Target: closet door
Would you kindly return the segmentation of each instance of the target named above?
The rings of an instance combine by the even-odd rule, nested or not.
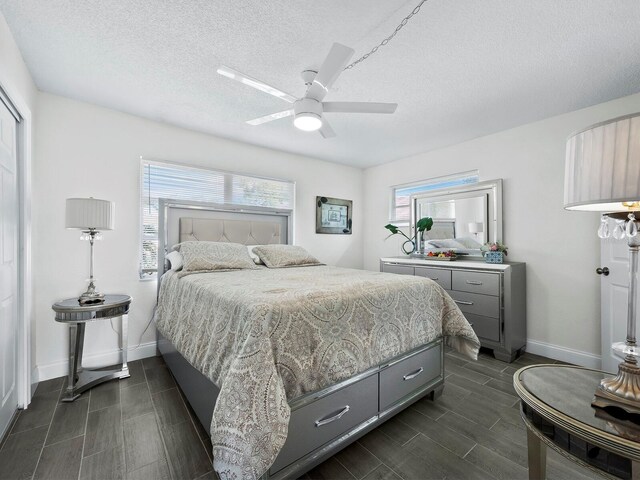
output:
[[[0,100],[0,436],[4,433],[17,407],[17,394],[16,390],[17,370],[18,312],[18,212],[16,133],[16,120],[5,105]]]
[[[601,277],[601,334],[602,370],[613,373],[618,371],[618,364],[622,362],[622,358],[615,356],[610,345],[615,342],[624,342],[626,337],[629,275],[629,248],[626,240],[617,240],[611,238],[601,241],[601,260],[600,269],[608,269],[598,275]],[[640,298],[640,289],[638,294]],[[636,334],[640,333],[639,329]]]

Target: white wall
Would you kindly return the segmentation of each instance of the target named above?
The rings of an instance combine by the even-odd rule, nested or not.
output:
[[[640,110],[640,94],[627,97],[438,150],[367,169],[364,174],[365,233],[364,242],[364,264],[366,269],[378,270],[380,256],[400,255],[399,244],[395,239],[384,240],[386,232],[383,226],[388,222],[390,186],[479,168],[481,180],[504,178],[504,240],[509,247],[509,260],[527,262],[527,299],[529,351],[560,355],[591,365],[597,364],[600,351],[600,301],[599,278],[593,271],[599,265],[598,214],[584,212],[568,212],[563,209],[564,156],[566,138],[573,132],[596,122]]]
[[[90,196],[112,200],[116,203],[115,230],[103,233],[104,240],[96,244],[95,267],[98,288],[105,292],[124,292],[134,297],[130,318],[130,346],[136,346],[143,330],[150,318],[155,299],[156,282],[138,281],[139,223],[139,156],[292,180],[296,181],[295,242],[328,264],[362,269],[363,214],[362,209],[362,170],[227,140],[178,128],[41,92],[38,98],[36,153],[34,168],[34,244],[35,308],[37,323],[37,359],[40,380],[65,374],[67,350],[66,326],[54,323],[51,306],[54,301],[77,295],[84,289],[89,267],[89,244],[79,240],[79,232],[64,230],[65,198],[77,196]],[[315,235],[315,195],[353,199],[354,234],[350,235]],[[87,331],[85,353],[93,362],[114,361],[118,338],[106,322],[90,325]],[[152,326],[143,337],[143,348],[132,352],[133,357],[153,354],[154,331]]]

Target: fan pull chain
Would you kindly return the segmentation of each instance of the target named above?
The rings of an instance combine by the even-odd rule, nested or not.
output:
[[[345,67],[344,70],[352,69],[353,67],[367,59],[371,55],[377,52],[379,48],[388,44],[395,36],[408,22],[411,18],[419,12],[422,6],[427,0],[422,0],[413,10],[410,14],[403,19],[401,23],[397,26],[392,34],[386,38],[367,53],[361,57]]]

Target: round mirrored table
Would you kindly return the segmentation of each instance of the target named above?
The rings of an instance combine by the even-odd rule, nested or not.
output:
[[[128,314],[132,298],[127,295],[106,295],[103,302],[92,304],[80,304],[77,298],[67,299],[53,304],[52,308],[55,312],[55,321],[69,324],[69,372],[67,389],[61,401],[66,402],[72,402],[80,396],[84,391],[108,380],[126,378],[130,376],[127,361],[128,335]],[[121,317],[120,344],[122,355],[122,368],[107,370],[101,369],[87,369],[82,367],[82,362],[85,328],[85,323],[101,320],[108,320],[117,317]]]
[[[565,365],[535,365],[520,369],[514,375],[514,387],[521,400],[521,416],[527,428],[529,479],[544,479],[546,474],[546,446],[551,447],[567,458],[590,469],[595,470],[606,478],[625,478],[640,479],[640,416],[627,414],[621,410],[595,408],[591,406],[595,391],[601,379],[611,375],[600,371]]]

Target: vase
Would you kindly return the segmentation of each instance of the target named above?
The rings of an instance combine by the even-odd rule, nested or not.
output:
[[[497,264],[502,264],[504,260],[504,256],[503,252],[495,251],[488,251],[487,253],[486,251],[484,258],[486,263]]]
[[[407,240],[402,244],[401,248],[403,252],[407,255],[409,255],[415,251],[415,245],[413,241],[409,240]]]

